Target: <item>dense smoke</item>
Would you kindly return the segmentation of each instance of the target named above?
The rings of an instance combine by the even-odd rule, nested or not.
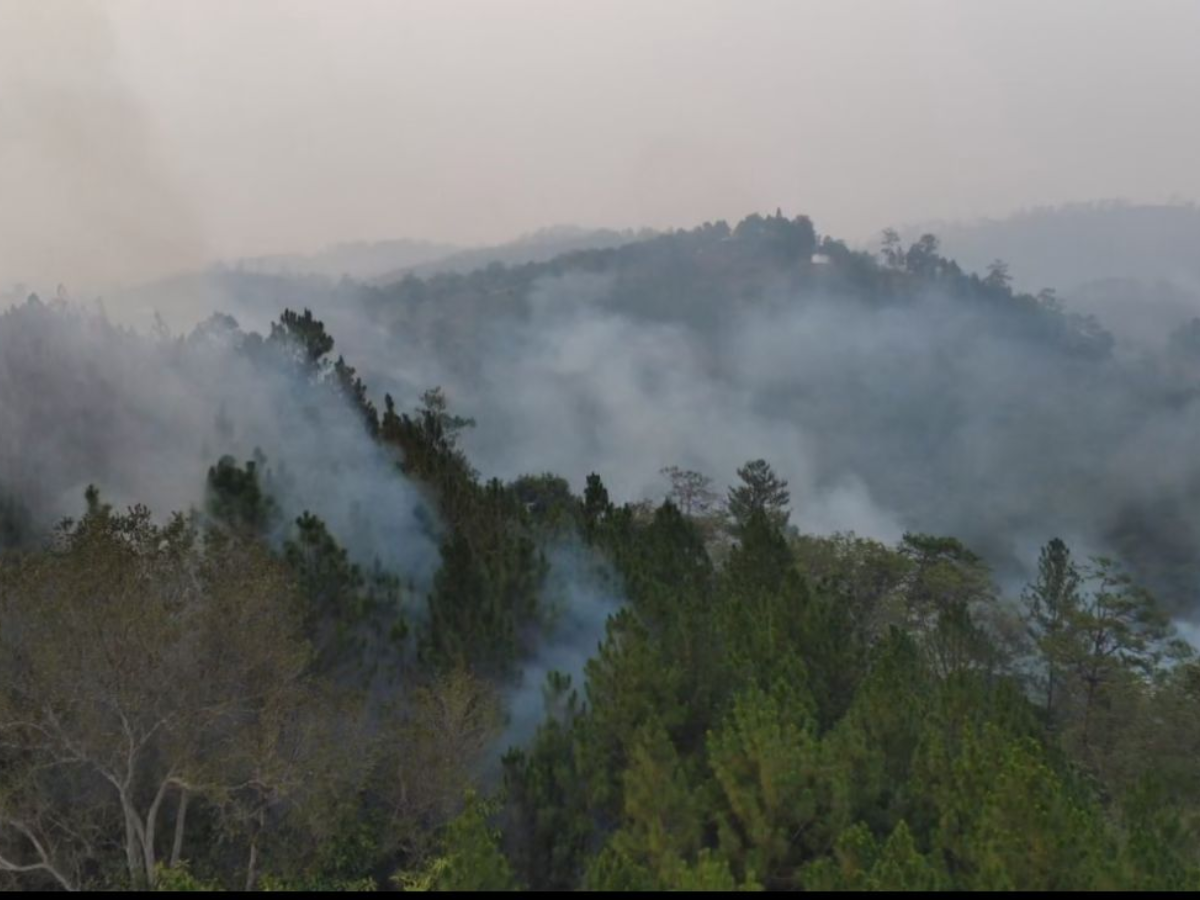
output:
[[[145,336],[116,326],[101,315],[54,303],[32,300],[0,316],[0,488],[27,509],[40,529],[81,510],[85,486],[95,483],[106,500],[120,506],[143,502],[159,515],[203,507],[206,471],[226,454],[241,462],[265,455],[267,487],[280,508],[282,526],[307,509],[322,517],[359,563],[379,562],[424,584],[437,564],[431,516],[418,491],[397,472],[395,462],[367,435],[354,411],[337,397],[319,395],[283,368],[256,363],[237,347],[244,337],[229,320],[218,319],[184,339]]]
[[[0,195],[6,199],[0,214],[0,289],[19,281],[48,291],[61,282],[89,297],[109,286],[197,265],[207,253],[203,229],[158,142],[154,124],[122,77],[116,36],[105,10],[91,1],[31,3],[4,1],[0,42]]]
[[[586,661],[595,654],[604,635],[608,617],[620,608],[624,601],[618,577],[609,564],[594,552],[577,543],[557,543],[546,550],[549,571],[541,592],[544,619],[532,641],[537,651],[525,664],[506,696],[507,725],[494,747],[498,753],[513,747],[526,746],[547,716],[561,715],[573,692],[582,702]],[[552,672],[567,679],[563,695],[556,695],[548,682]]]
[[[1052,311],[1022,312],[926,290],[915,297],[870,296],[860,291],[789,287],[782,278],[757,298],[714,309],[680,297],[674,305],[629,295],[619,266],[596,273],[562,265],[511,289],[496,269],[470,276],[505,287],[485,306],[469,301],[371,306],[355,286],[314,280],[229,275],[193,282],[188,291],[163,291],[160,308],[232,310],[259,329],[298,299],[325,320],[349,361],[361,370],[377,402],[387,390],[404,405],[432,385],[444,386],[456,411],[477,420],[463,440],[472,462],[487,478],[553,471],[580,489],[588,473],[599,472],[616,499],[660,498],[666,488],[659,471],[668,464],[701,471],[722,490],[746,459],[765,457],[791,485],[794,526],[809,532],[849,531],[890,541],[907,529],[958,535],[987,556],[1007,590],[1018,590],[1044,541],[1062,535],[1082,554],[1105,551],[1125,558],[1179,610],[1194,607],[1193,549],[1200,543],[1200,521],[1189,502],[1200,482],[1187,448],[1200,425],[1191,389],[1197,371],[1185,347],[1131,357],[1105,352],[1105,336],[1093,325]],[[203,426],[187,425],[177,438],[181,477],[133,461],[145,447],[134,447],[113,464],[113,490],[173,507],[188,500],[179,485],[194,484],[219,447],[207,436],[223,399],[207,404]],[[146,361],[143,373],[116,380],[119,390],[145,390],[127,408],[174,408]],[[79,450],[63,468],[79,480],[52,479],[72,500],[87,477],[87,451]],[[322,436],[296,432],[283,446],[313,445],[310,460],[343,458]],[[241,429],[237,453],[244,457],[260,444],[269,457],[278,438]],[[10,385],[56,381],[27,371]],[[56,495],[56,510],[72,508]]]
[[[544,277],[514,311],[438,310],[420,329],[389,329],[339,308],[327,310],[372,383],[409,397],[422,385],[438,383],[479,426],[465,440],[482,473],[507,478],[541,470],[562,474],[578,489],[589,472],[600,472],[616,498],[662,497],[661,467],[675,464],[710,475],[721,488],[746,459],[765,457],[791,483],[794,525],[809,532],[847,530],[892,541],[906,529],[960,535],[988,557],[1007,587],[1016,591],[1048,537],[1062,535],[1082,554],[1106,551],[1126,558],[1179,609],[1194,605],[1193,550],[1200,542],[1200,520],[1187,500],[1200,488],[1200,472],[1188,450],[1200,427],[1194,393],[1195,366],[1179,349],[1133,359],[1103,351],[1106,337],[1091,324],[1051,312],[1023,315],[929,292],[915,299],[867,298],[836,292],[779,293],[730,309],[727,319],[710,326],[682,300],[672,318],[641,316],[623,301],[612,278],[581,273]]]
[[[1194,250],[1200,240],[1200,209],[1193,204],[1148,205],[1114,201],[1034,209],[1003,219],[933,226],[948,253],[966,266],[981,271],[997,258],[1009,264],[1016,285],[1034,292],[1050,287],[1070,307],[1098,316],[1118,340],[1118,345],[1134,352],[1160,349],[1172,332],[1200,314],[1200,262]]]

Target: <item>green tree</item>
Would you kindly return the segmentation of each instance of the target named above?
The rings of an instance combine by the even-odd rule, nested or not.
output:
[[[1081,609],[1081,575],[1071,559],[1070,551],[1061,539],[1054,538],[1041,550],[1036,580],[1025,590],[1026,619],[1030,634],[1045,662],[1045,709],[1047,721],[1053,723],[1055,708],[1055,690],[1061,678],[1061,666],[1067,661],[1078,655],[1080,634],[1075,626]]]
[[[292,533],[284,543],[283,554],[307,602],[305,617],[307,635],[318,650],[320,666],[329,670],[357,668],[366,676],[378,673],[395,674],[401,662],[408,629],[401,607],[402,593],[398,579],[379,569],[366,573],[350,560],[347,550],[340,546],[319,517],[306,512],[296,519]]]
[[[265,468],[266,458],[260,453],[240,467],[231,456],[223,456],[207,473],[205,510],[213,521],[233,530],[252,536],[263,536],[278,523],[279,513],[276,503],[260,482],[260,471]]]
[[[325,357],[333,350],[334,338],[326,332],[323,322],[317,320],[308,308],[301,314],[287,308],[281,315],[279,321],[271,324],[270,334],[266,343],[301,372],[314,380],[323,375],[326,363]]]
[[[883,891],[928,892],[942,890],[947,886],[947,879],[939,861],[919,852],[907,823],[902,820],[881,844],[866,826],[860,823],[846,830],[838,837],[833,856],[820,859],[806,866],[801,877],[804,889],[810,891]]]
[[[736,533],[740,534],[755,513],[762,513],[774,527],[781,529],[787,524],[790,496],[786,481],[779,478],[764,459],[749,461],[737,471],[741,484],[730,488],[727,503],[728,510]]]
[[[802,852],[806,835],[823,814],[823,764],[812,719],[812,701],[793,685],[781,683],[770,693],[753,688],[737,696],[727,722],[709,736],[708,757],[722,795],[717,817],[722,853],[748,881],[757,881],[769,886],[790,886]]]
[[[88,512],[78,523],[65,523],[49,549],[0,562],[0,735],[0,765],[12,790],[0,792],[0,848],[15,847],[35,876],[49,874],[60,884],[81,887],[84,873],[106,863],[102,848],[119,847],[129,884],[153,885],[166,846],[160,828],[175,799],[176,829],[174,857],[185,843],[185,796],[204,797],[217,807],[233,796],[251,771],[257,784],[270,785],[274,799],[297,801],[302,785],[284,772],[318,771],[310,754],[325,746],[319,730],[295,732],[296,741],[281,739],[278,729],[296,711],[307,710],[313,724],[325,718],[307,673],[312,651],[302,635],[298,600],[285,568],[256,543],[232,539],[219,532],[200,533],[180,515],[160,527],[142,506],[117,515],[91,491]]]
[[[463,811],[447,825],[441,841],[443,851],[417,871],[400,873],[394,880],[405,890],[419,890],[457,892],[476,891],[509,891],[517,889],[512,872],[499,846],[499,831],[489,823],[495,811],[494,805],[482,799],[474,792],[468,792]]]
[[[1151,593],[1138,584],[1110,558],[1097,557],[1087,573],[1089,588],[1072,618],[1073,640],[1065,641],[1068,657],[1065,661],[1082,692],[1080,739],[1086,751],[1090,749],[1097,706],[1108,688],[1117,684],[1126,672],[1141,678],[1151,678],[1165,659],[1178,659],[1190,655],[1190,648],[1177,639],[1172,624]]]

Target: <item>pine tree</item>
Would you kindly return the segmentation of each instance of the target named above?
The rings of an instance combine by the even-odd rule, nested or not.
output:
[[[780,479],[765,460],[760,459],[747,462],[737,473],[742,483],[730,489],[727,504],[735,533],[740,534],[755,513],[762,513],[773,527],[783,529],[787,523],[790,498],[786,480]]]
[[[1078,634],[1073,626],[1079,614],[1081,602],[1080,592],[1081,576],[1073,562],[1068,547],[1060,538],[1053,538],[1040,552],[1037,579],[1025,590],[1024,599],[1027,609],[1026,619],[1029,632],[1044,659],[1046,676],[1045,711],[1048,722],[1053,723],[1055,708],[1055,691],[1060,679],[1063,662],[1074,655],[1071,644],[1078,641]]]

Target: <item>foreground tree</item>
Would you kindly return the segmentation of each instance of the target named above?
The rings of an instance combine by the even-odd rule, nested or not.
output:
[[[90,509],[80,522],[63,525],[50,549],[5,561],[0,567],[0,761],[6,787],[0,798],[0,866],[26,876],[28,887],[51,879],[63,887],[84,888],[84,861],[110,861],[105,848],[119,849],[129,885],[152,886],[166,851],[177,861],[187,844],[187,801],[198,796],[225,805],[249,791],[279,797],[298,789],[324,736],[319,729],[287,726],[301,709],[317,724],[328,719],[307,674],[312,652],[301,636],[300,606],[286,569],[254,542],[234,542],[217,532],[201,534],[181,516],[160,527],[141,506],[117,515],[90,493]],[[163,835],[163,818],[171,807],[176,812],[174,835]],[[102,868],[101,881],[122,880]],[[251,842],[250,884],[256,862]],[[261,822],[267,806],[258,803]]]
[[[1026,619],[1030,634],[1045,662],[1045,710],[1048,722],[1052,723],[1055,711],[1056,689],[1061,679],[1061,669],[1064,661],[1077,653],[1079,635],[1073,626],[1079,616],[1081,604],[1080,588],[1081,575],[1071,558],[1069,549],[1061,539],[1054,538],[1040,552],[1037,578],[1027,589],[1024,596],[1027,612]]]
[[[748,462],[737,471],[741,484],[730,488],[727,504],[735,532],[742,531],[755,513],[763,513],[770,523],[781,530],[787,523],[790,498],[787,481],[779,478],[766,460],[759,459]]]

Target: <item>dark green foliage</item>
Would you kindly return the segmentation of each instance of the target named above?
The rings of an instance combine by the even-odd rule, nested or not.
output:
[[[788,487],[763,459],[746,463],[729,495],[726,529],[705,475],[671,467],[672,497],[661,505],[617,505],[596,473],[578,495],[553,473],[482,482],[459,442],[474,421],[456,414],[436,387],[406,414],[387,396],[382,416],[318,319],[287,311],[265,342],[246,340],[245,353],[299,372],[303,404],[344,400],[435,510],[441,562],[408,630],[400,574],[361,566],[315,514],[282,524],[264,461],[222,458],[208,471],[205,530],[182,515],[161,528],[142,507],[120,515],[90,488],[83,523],[63,525],[56,546],[30,545],[24,508],[0,499],[0,546],[24,545],[0,561],[0,628],[0,887],[152,884],[164,889],[352,890],[391,886],[412,890],[734,890],[1194,889],[1200,885],[1200,665],[1187,660],[1151,593],[1109,559],[1077,567],[1062,540],[1047,544],[1020,611],[1001,595],[982,559],[957,538],[909,532],[896,547],[848,536],[804,536],[788,526]],[[615,299],[651,319],[685,297],[716,319],[727,315],[727,285],[761,296],[781,274],[791,286],[863,285],[897,303],[935,286],[964,302],[994,304],[1011,327],[1035,326],[1080,354],[1105,353],[1103,335],[1073,326],[1048,304],[1014,294],[1001,262],[984,279],[962,273],[928,234],[906,249],[893,232],[884,238],[884,264],[815,234],[809,221],[779,215],[711,225],[557,263],[406,282],[378,292],[413,308],[471,296],[517,310],[534,279],[566,267],[616,275]],[[546,648],[548,543],[576,541],[614,567],[603,583],[625,599],[590,646]],[[578,656],[585,675],[548,674],[549,715],[526,746],[500,747],[501,706],[526,663],[536,670]],[[151,713],[135,775],[110,776],[130,752],[129,722]],[[85,734],[103,778],[88,778],[68,729]],[[178,815],[188,840],[173,854],[166,817]],[[199,639],[181,623],[206,611]],[[165,826],[146,838],[151,811]]]
[[[552,719],[543,725],[528,750],[514,749],[504,759],[508,812],[504,823],[507,850],[520,880],[536,890],[569,890],[576,886],[596,843],[597,823],[589,799],[587,785],[578,768],[574,747],[576,735],[573,719],[565,724]]]
[[[373,674],[382,668],[392,675],[401,663],[408,630],[401,608],[402,593],[397,578],[379,570],[366,574],[349,560],[347,551],[339,545],[319,518],[306,512],[295,521],[294,534],[284,543],[284,556],[309,604],[306,619],[310,638],[318,649],[324,666],[334,669],[347,664],[361,668],[364,674]]]
[[[356,370],[345,362],[343,357],[339,356],[333,366],[333,374],[335,382],[344,395],[359,412],[369,434],[373,437],[378,435],[380,425],[377,410],[368,397],[366,385],[356,373]]]
[[[32,537],[32,521],[29,509],[19,500],[0,489],[0,551],[17,547]]]
[[[463,498],[470,506],[470,518],[459,518],[459,527],[442,543],[442,564],[428,599],[430,617],[428,631],[423,640],[423,658],[435,666],[464,665],[495,675],[508,672],[522,651],[519,639],[526,625],[534,621],[537,611],[537,593],[546,565],[530,534],[526,511],[513,491],[495,480],[481,487],[471,481]]]
[[[210,468],[207,477],[206,510],[212,520],[232,530],[252,535],[264,536],[277,522],[279,513],[276,504],[260,482],[260,471],[266,460],[260,455],[241,466],[230,456],[223,456],[215,466]]]
[[[551,533],[573,534],[580,523],[580,504],[566,480],[548,473],[538,476],[526,475],[513,482],[512,489],[516,497],[524,506],[534,524],[539,528]]]
[[[733,231],[734,240],[756,243],[763,248],[764,252],[784,262],[805,262],[810,260],[816,247],[816,235],[812,222],[804,215],[788,221],[778,209],[773,217],[764,217],[754,214],[741,221]]]
[[[730,488],[727,504],[729,514],[733,521],[735,533],[744,529],[755,514],[762,514],[773,527],[781,529],[787,524],[790,496],[786,481],[779,478],[765,460],[748,461],[737,473],[742,483]]]
[[[613,505],[610,500],[608,492],[598,474],[592,473],[587,478],[582,503],[582,510],[585,529],[589,537],[594,535],[602,520],[611,515],[613,511]]]
[[[1072,654],[1071,644],[1077,639],[1072,625],[1079,613],[1081,601],[1080,593],[1081,575],[1071,559],[1070,551],[1061,539],[1054,538],[1041,550],[1037,578],[1028,588],[1024,598],[1028,608],[1028,624],[1031,638],[1035,641],[1046,666],[1045,711],[1048,721],[1053,721],[1055,709],[1055,691],[1062,677],[1061,669],[1066,658]]]
[[[315,319],[311,311],[307,309],[301,314],[286,309],[278,322],[272,324],[267,344],[276,349],[286,358],[308,375],[315,378],[322,370],[325,356],[333,350],[334,338],[326,332],[323,323]]]
[[[474,496],[476,474],[457,444],[458,431],[472,423],[468,420],[449,415],[444,398],[440,391],[426,392],[422,405],[411,414],[397,414],[392,396],[385,396],[385,410],[381,419],[379,436],[382,442],[393,447],[400,453],[402,470],[425,484],[437,495],[441,510],[453,526],[463,518]]]

